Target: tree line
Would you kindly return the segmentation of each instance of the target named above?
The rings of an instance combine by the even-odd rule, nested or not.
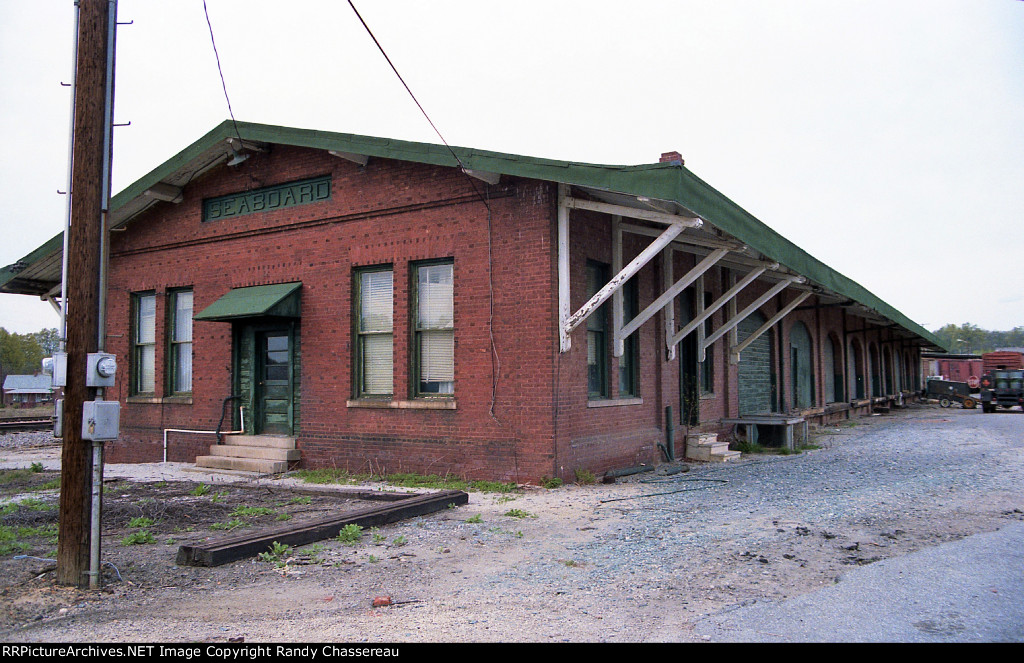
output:
[[[951,353],[960,354],[977,354],[994,351],[1000,348],[1019,348],[1024,347],[1024,326],[1018,326],[1008,331],[989,331],[970,323],[965,323],[958,325],[950,323],[932,333],[948,348]]]
[[[42,368],[41,363],[43,358],[52,356],[59,349],[59,335],[57,329],[53,328],[26,334],[11,333],[0,326],[0,384],[5,380],[7,375],[33,375],[41,372]]]

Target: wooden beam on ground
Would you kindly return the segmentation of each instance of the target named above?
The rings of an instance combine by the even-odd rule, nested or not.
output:
[[[393,504],[366,508],[351,512],[343,516],[270,529],[238,536],[233,536],[191,545],[180,545],[175,563],[185,566],[199,566],[212,567],[250,557],[271,550],[274,542],[295,547],[334,537],[347,525],[355,524],[365,528],[384,525],[443,510],[453,505],[458,506],[468,504],[469,495],[463,491],[450,490],[433,493],[411,494],[407,497],[398,497]]]

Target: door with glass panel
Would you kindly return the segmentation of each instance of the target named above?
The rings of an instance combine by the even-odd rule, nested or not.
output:
[[[292,427],[292,366],[293,360],[291,335],[288,329],[260,331],[256,339],[256,348],[258,367],[258,378],[256,386],[256,432],[275,435],[290,435]]]

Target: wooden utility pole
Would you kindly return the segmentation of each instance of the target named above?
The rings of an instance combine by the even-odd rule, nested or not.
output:
[[[105,136],[108,131],[108,52],[113,46],[109,37],[109,22],[116,6],[108,0],[78,0],[78,33],[73,130],[71,210],[64,298],[67,308],[67,382],[64,393],[62,466],[57,561],[57,584],[84,587],[88,585],[92,483],[89,441],[82,439],[82,403],[93,398],[93,390],[86,387],[87,354],[97,351],[99,342],[101,249],[107,191],[107,151]]]

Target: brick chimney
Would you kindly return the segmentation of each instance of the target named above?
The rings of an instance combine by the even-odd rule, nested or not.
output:
[[[663,153],[662,154],[659,161],[661,163],[671,163],[680,165],[684,165],[684,161],[681,155],[678,151],[671,151]]]

